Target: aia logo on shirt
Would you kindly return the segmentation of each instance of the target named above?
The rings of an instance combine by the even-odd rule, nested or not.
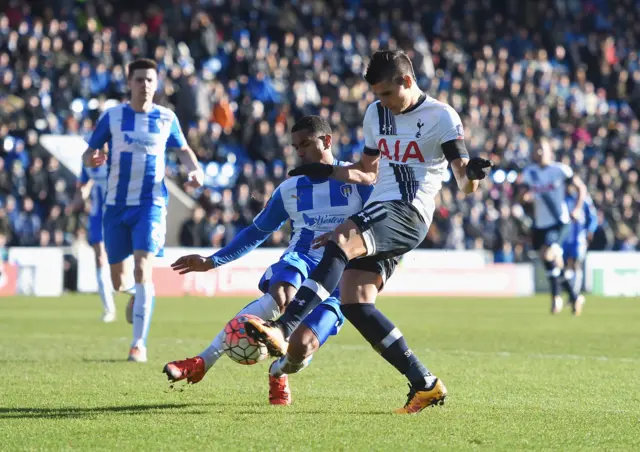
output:
[[[405,163],[410,159],[416,159],[423,164],[425,160],[417,143],[413,140],[408,143],[406,147],[402,146],[401,140],[396,140],[392,151],[390,151],[386,138],[381,138],[378,143],[378,148],[382,156],[384,156],[388,159],[393,161]]]

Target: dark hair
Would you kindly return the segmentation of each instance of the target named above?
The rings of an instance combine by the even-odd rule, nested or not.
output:
[[[382,50],[376,52],[372,55],[365,74],[365,79],[371,86],[381,82],[386,81],[401,84],[404,76],[409,75],[415,80],[415,75],[412,63],[406,53],[400,50]]]
[[[139,69],[152,69],[157,72],[157,64],[154,60],[146,58],[143,58],[132,61],[127,67],[128,71],[128,78],[131,78],[134,72]]]
[[[311,134],[326,135],[331,135],[332,131],[331,127],[328,121],[320,116],[314,115],[310,115],[302,118],[295,123],[291,130],[291,133],[305,130]]]

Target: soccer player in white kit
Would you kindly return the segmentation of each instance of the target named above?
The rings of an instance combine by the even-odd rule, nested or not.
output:
[[[157,88],[157,65],[154,60],[140,59],[128,64],[128,80],[132,100],[106,110],[101,116],[89,141],[89,146],[83,156],[84,165],[93,169],[106,163],[108,169],[107,186],[103,223],[105,246],[110,266],[113,287],[117,290],[127,290],[123,285],[125,267],[124,262],[132,253],[134,258],[135,298],[133,309],[133,337],[128,360],[138,362],[147,362],[146,341],[149,331],[155,296],[152,278],[153,258],[163,247],[166,233],[166,209],[168,194],[164,181],[166,152],[168,148],[176,148],[178,156],[188,172],[189,185],[199,187],[203,184],[204,175],[195,155],[187,143],[174,112],[152,102]],[[103,151],[104,144],[108,144],[108,152]]]
[[[538,251],[546,270],[550,285],[551,295],[551,313],[556,314],[562,310],[563,301],[559,293],[560,283],[567,292],[575,315],[580,315],[585,301],[584,297],[578,293],[571,282],[564,274],[563,243],[569,232],[571,221],[581,217],[587,195],[587,188],[580,178],[565,164],[554,161],[552,148],[547,139],[542,138],[534,153],[534,163],[524,168],[522,175],[522,184],[525,190],[521,198],[526,202],[533,202],[534,214],[532,233],[532,242],[534,250]],[[573,209],[569,211],[566,198],[569,184],[575,185],[578,195]]]
[[[374,190],[364,209],[336,228],[326,244],[322,260],[301,287],[283,315],[274,322],[251,321],[246,324],[247,332],[267,345],[272,355],[283,356],[287,349],[286,338],[290,336],[305,316],[334,290],[342,280],[340,288],[343,314],[379,354],[408,379],[410,388],[407,403],[396,413],[416,413],[428,406],[444,403],[447,391],[442,381],[429,372],[408,347],[401,331],[374,306],[379,275],[362,270],[383,259],[400,256],[417,247],[425,238],[435,210],[435,197],[440,188],[450,163],[460,190],[467,194],[475,192],[491,166],[491,161],[479,158],[469,158],[464,141],[463,127],[458,114],[449,106],[427,96],[418,88],[412,65],[406,54],[400,51],[379,51],[372,55],[365,77],[379,100],[368,107],[364,120],[365,148],[360,162],[344,167],[316,163],[303,165],[288,174],[333,178],[344,182],[374,184]]]

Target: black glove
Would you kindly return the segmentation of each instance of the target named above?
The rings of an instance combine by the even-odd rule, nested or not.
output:
[[[333,173],[333,165],[322,163],[311,163],[307,164],[304,164],[288,172],[289,176],[298,176],[302,175],[314,179],[325,179],[330,177]]]
[[[493,163],[489,160],[478,157],[473,157],[468,161],[466,168],[466,175],[469,180],[481,180],[485,178],[489,173],[491,168],[493,167]]]

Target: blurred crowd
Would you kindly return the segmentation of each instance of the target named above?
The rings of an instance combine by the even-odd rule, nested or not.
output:
[[[158,102],[174,109],[206,172],[206,187],[191,193],[200,203],[179,233],[182,246],[222,246],[251,221],[297,159],[287,135],[295,119],[308,113],[328,117],[334,129],[335,156],[344,160],[358,159],[363,146],[362,120],[366,106],[375,99],[362,78],[370,53],[380,48],[403,48],[412,58],[420,86],[433,97],[449,103],[462,115],[470,153],[491,158],[497,166],[485,188],[471,199],[465,199],[450,181],[442,188],[433,225],[423,246],[431,248],[491,250],[501,262],[528,260],[531,206],[519,204],[519,175],[541,136],[550,137],[558,159],[570,165],[585,181],[598,209],[599,225],[591,244],[593,250],[638,250],[640,198],[638,179],[640,164],[640,63],[637,50],[640,38],[639,6],[632,0],[445,0],[441,2],[374,0],[201,0],[127,1],[57,0],[39,1],[9,0],[0,18],[0,240],[15,245],[67,244],[84,231],[86,216],[72,203],[74,186],[61,176],[60,164],[37,143],[39,135],[49,133],[87,136],[103,108],[126,98],[126,63],[140,56],[152,57],[160,64]],[[168,176],[183,179],[173,155],[169,155]],[[267,245],[286,245],[288,230],[273,235]]]

